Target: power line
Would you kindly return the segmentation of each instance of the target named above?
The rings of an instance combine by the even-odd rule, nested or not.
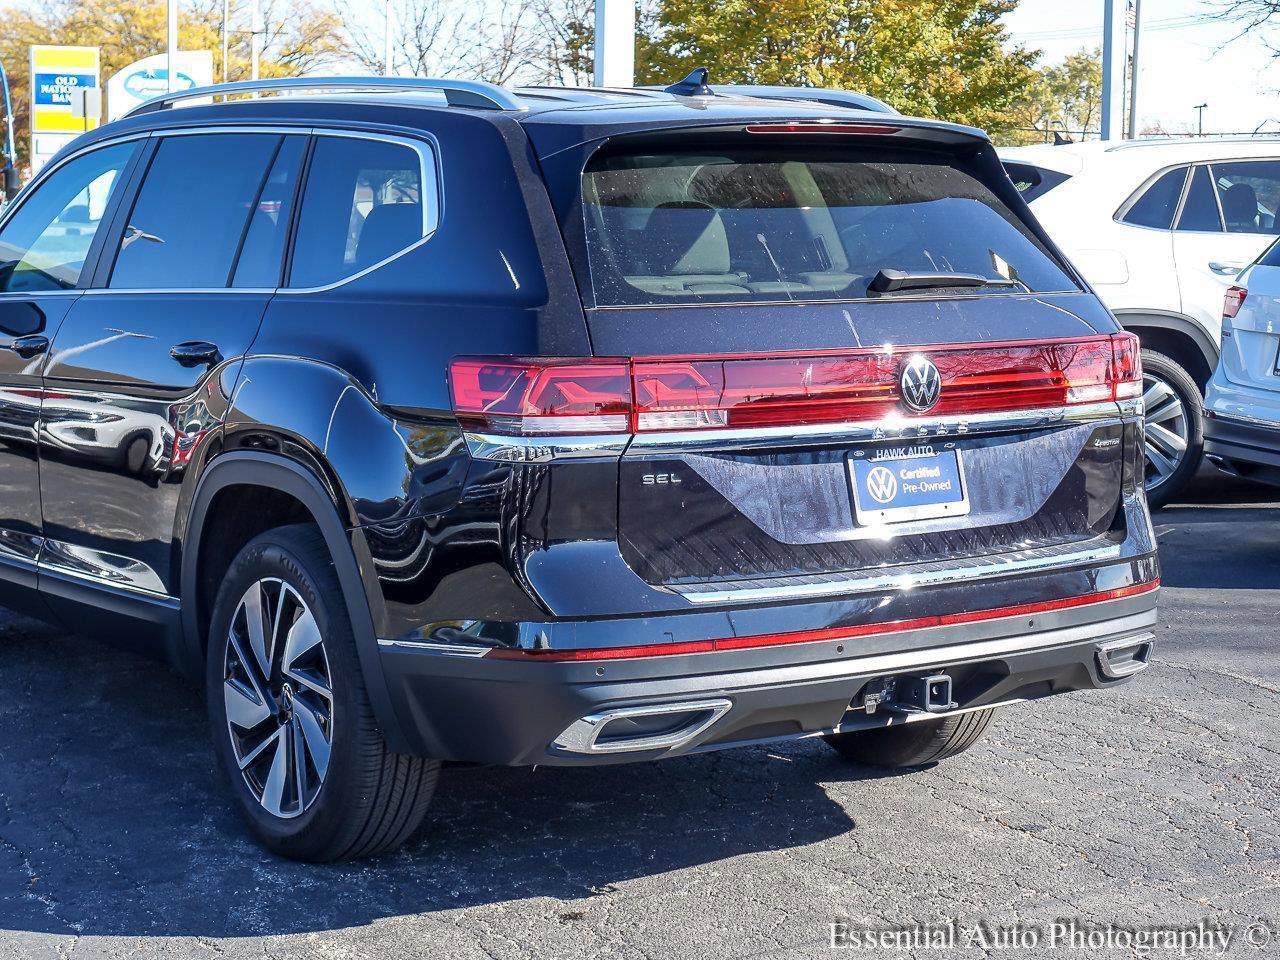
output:
[[[1100,36],[1102,32],[1102,24],[1096,26],[1025,32],[1013,34],[1014,39],[1021,40],[1083,39],[1093,36]],[[1186,16],[1147,21],[1143,25],[1143,32],[1181,29],[1206,23],[1207,19],[1200,15],[1186,15]]]

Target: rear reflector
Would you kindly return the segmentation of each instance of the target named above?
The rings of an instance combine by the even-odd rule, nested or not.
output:
[[[1224,300],[1223,313],[1223,319],[1234,319],[1247,298],[1248,289],[1233,285],[1226,292]]]
[[[904,365],[920,355],[935,364],[942,382],[937,401],[924,416],[961,415],[1111,401],[1139,396],[1142,378],[1137,337],[1127,332],[1110,336],[1041,342],[896,348],[765,358],[719,358],[566,360],[460,358],[451,363],[450,378],[454,408],[465,427],[503,434],[528,435],[623,433],[812,425],[881,420],[890,416],[917,416],[903,406],[900,380]]]
[[[533,650],[493,649],[486,654],[487,658],[547,661],[582,661],[638,658],[716,652],[802,643],[842,641],[922,629],[1033,615],[1121,599],[1153,591],[1161,585],[1159,579],[1120,588],[1067,598],[952,614],[935,615],[899,621],[785,633],[619,647],[567,650]]]

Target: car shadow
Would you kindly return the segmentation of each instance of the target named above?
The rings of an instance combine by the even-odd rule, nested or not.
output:
[[[591,768],[457,768],[445,770],[429,821],[405,849],[377,860],[334,866],[299,865],[270,856],[254,843],[230,804],[209,745],[203,705],[193,686],[163,666],[0,610],[0,929],[89,935],[230,937],[311,932],[365,925],[384,918],[535,897],[573,901],[607,894],[622,881],[748,854],[813,844],[856,828],[846,811],[827,796],[823,783],[885,776],[844,762],[818,741],[749,748],[655,763]]]

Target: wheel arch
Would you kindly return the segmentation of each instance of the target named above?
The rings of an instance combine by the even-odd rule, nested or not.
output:
[[[175,659],[179,668],[196,677],[203,676],[209,605],[202,602],[201,560],[220,497],[241,487],[265,499],[289,498],[302,511],[277,515],[286,522],[311,521],[319,530],[330,553],[351,620],[361,669],[382,733],[392,751],[403,752],[405,742],[394,713],[381,664],[372,609],[357,558],[357,549],[328,488],[310,469],[281,455],[251,450],[235,450],[218,455],[205,469],[194,494],[186,530],[180,575],[182,632]]]
[[[1117,319],[1125,329],[1138,334],[1144,348],[1151,349],[1164,354],[1184,368],[1203,391],[1218,361],[1219,349],[1202,325],[1182,314],[1163,311],[1139,310],[1119,310],[1114,312]]]

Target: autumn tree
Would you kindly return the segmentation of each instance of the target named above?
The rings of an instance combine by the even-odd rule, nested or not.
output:
[[[136,60],[165,51],[166,37],[166,5],[155,0],[46,0],[38,6],[14,5],[0,8],[0,57],[12,83],[16,144],[19,162],[25,162],[28,145],[29,102],[28,49],[34,44],[99,46],[103,81]],[[312,0],[262,0],[263,37],[260,70],[262,76],[298,75],[337,63],[345,55],[339,17]],[[179,20],[179,49],[214,51],[216,80],[224,77],[221,50],[222,0],[193,0],[181,6]],[[225,75],[231,80],[248,78],[251,73],[247,0],[232,0],[232,42]]]
[[[805,85],[852,89],[871,94],[908,113],[972,124],[997,132],[1010,124],[1015,110],[1037,86],[1036,52],[1010,43],[1001,18],[1017,6],[1017,0],[657,0],[643,19],[637,50],[638,83],[672,82],[700,64],[711,68],[713,82]]]

